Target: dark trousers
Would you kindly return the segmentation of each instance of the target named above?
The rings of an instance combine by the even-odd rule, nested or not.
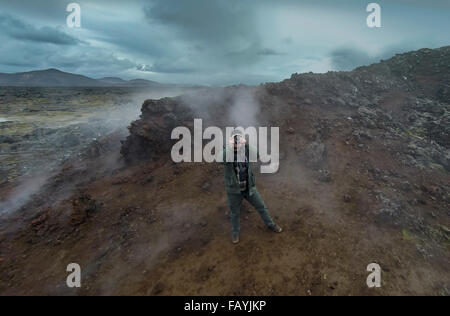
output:
[[[227,198],[228,204],[230,208],[230,214],[232,226],[232,234],[239,234],[240,230],[240,211],[242,202],[244,198],[256,209],[267,227],[271,227],[275,224],[268,212],[268,210],[263,200],[258,191],[254,192],[254,194],[250,196],[247,190],[246,192],[235,194],[227,193]]]

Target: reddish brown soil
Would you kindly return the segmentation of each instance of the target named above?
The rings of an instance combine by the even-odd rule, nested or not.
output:
[[[297,74],[282,82],[252,87],[235,87],[200,90],[201,95],[144,102],[140,120],[132,123],[129,136],[120,148],[120,139],[108,139],[109,149],[92,151],[92,155],[66,164],[22,208],[0,219],[0,295],[347,295],[450,295],[450,162],[448,136],[450,93],[450,46],[435,50],[426,49],[397,56],[387,61],[347,73]],[[280,172],[273,174],[256,174],[257,186],[271,213],[284,232],[276,234],[267,230],[256,212],[245,202],[242,212],[241,242],[233,246],[223,179],[223,167],[217,164],[195,163],[173,164],[169,154],[171,127],[192,123],[192,116],[205,118],[205,126],[227,126],[233,118],[228,117],[234,98],[242,92],[251,93],[260,103],[254,116],[261,126],[280,126]],[[82,270],[82,287],[74,290],[66,286],[66,266],[71,263],[79,263]],[[366,285],[367,265],[378,262],[382,269],[381,288],[371,289]],[[17,182],[0,189],[0,198],[5,201],[13,195]],[[326,157],[320,153],[308,154],[310,144],[327,149]],[[316,165],[315,154],[325,159]]]
[[[444,202],[424,193],[425,189],[449,182],[446,174],[418,172],[400,165],[382,144],[373,141],[367,149],[356,149],[344,138],[350,128],[344,124],[325,140],[328,147],[328,168],[333,176],[330,182],[318,181],[317,172],[301,163],[293,147],[301,147],[310,132],[310,122],[316,115],[312,106],[296,124],[293,132],[282,129],[282,158],[279,174],[257,175],[258,188],[276,221],[285,229],[282,234],[274,234],[266,229],[256,212],[246,203],[242,212],[241,242],[235,246],[230,241],[230,224],[228,219],[222,166],[215,164],[173,164],[168,157],[130,167],[120,166],[112,171],[105,165],[103,156],[84,165],[69,165],[60,173],[54,193],[50,188],[32,210],[40,210],[36,216],[25,210],[3,222],[0,237],[0,294],[5,295],[252,295],[447,295],[450,282],[449,267],[449,243],[434,240],[421,231],[410,231],[406,237],[401,230],[410,229],[406,220],[394,225],[390,219],[376,215],[379,203],[373,194],[374,189],[388,191],[405,201],[415,199],[421,200],[416,209],[427,227],[450,226]],[[82,267],[82,288],[70,290],[66,285],[66,266],[74,261]],[[366,286],[367,265],[373,262],[380,264],[382,271],[382,288],[370,289]],[[367,168],[378,168],[390,177],[388,182],[372,178]],[[397,185],[406,179],[415,186],[408,192],[401,191]],[[62,188],[78,182],[78,191],[74,192]],[[332,120],[338,117],[330,110],[327,119]],[[90,205],[94,211],[84,212],[83,206]]]

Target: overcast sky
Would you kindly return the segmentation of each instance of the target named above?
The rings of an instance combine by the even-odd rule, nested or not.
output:
[[[427,47],[432,48],[450,45],[450,0],[398,0],[376,1],[382,7],[382,28],[368,28],[366,6],[373,1],[351,0],[166,0],[77,0],[0,0],[0,71],[8,73],[50,68],[56,68],[93,77],[116,76],[126,79],[141,78],[163,82],[216,85],[223,85],[243,83],[250,84],[282,80],[297,72],[326,72],[332,70],[349,70],[361,65],[372,63],[406,51]],[[81,28],[68,28],[66,24],[66,7],[72,1],[81,5]]]

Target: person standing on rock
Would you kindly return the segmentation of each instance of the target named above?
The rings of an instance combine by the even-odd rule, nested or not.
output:
[[[282,228],[274,223],[262,198],[257,190],[254,177],[249,160],[249,154],[251,149],[246,142],[245,138],[240,130],[234,129],[229,140],[229,145],[225,147],[220,155],[222,155],[222,162],[225,168],[225,185],[232,226],[232,241],[235,245],[239,242],[240,224],[240,210],[243,199],[245,199],[257,210],[265,224],[271,231],[278,233],[282,232]],[[227,162],[227,155],[233,156],[233,161]]]

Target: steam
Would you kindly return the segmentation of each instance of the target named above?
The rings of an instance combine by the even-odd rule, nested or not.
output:
[[[191,109],[196,116],[196,118],[208,119],[215,118],[216,120],[217,116],[214,110],[217,106],[224,105],[227,99],[227,92],[225,88],[206,88],[193,91],[189,92],[180,96],[181,100],[181,103]]]
[[[220,126],[242,126],[244,127],[253,126],[257,127],[259,122],[258,115],[260,112],[260,104],[256,94],[257,88],[246,86],[236,86],[238,87],[216,88],[211,88],[198,90],[181,96],[182,103],[190,108],[195,113],[196,117],[205,120],[211,120],[211,125]],[[222,110],[224,115],[218,114]]]
[[[124,133],[131,122],[139,118],[141,111],[141,106],[146,99],[158,99],[166,97],[173,97],[182,93],[186,90],[182,88],[175,88],[173,89],[166,89],[161,91],[149,90],[145,90],[135,93],[130,100],[124,103],[120,103],[114,107],[110,105],[106,106],[90,119],[90,124],[86,127],[92,129],[93,131],[104,135],[105,131],[109,133],[122,130]]]
[[[175,87],[156,91],[144,88],[113,100],[109,103],[95,109],[87,119],[78,119],[76,110],[72,121],[55,121],[49,126],[42,128],[43,133],[39,132],[32,142],[21,140],[19,152],[11,155],[17,162],[16,169],[27,170],[27,176],[17,178],[14,183],[15,187],[0,199],[0,216],[9,215],[26,205],[34,195],[38,193],[61,169],[62,164],[69,160],[80,156],[83,151],[95,142],[101,141],[103,137],[115,134],[124,139],[128,132],[127,128],[131,122],[139,118],[142,103],[147,99],[157,99],[165,97],[173,97],[185,92],[187,88]],[[106,155],[104,165],[112,169],[119,166],[118,159],[119,155]],[[118,138],[117,139],[117,149],[121,146]],[[5,118],[0,118],[0,122],[6,122]]]
[[[40,175],[32,178],[23,182],[17,187],[12,190],[8,195],[5,201],[0,201],[0,216],[7,215],[21,208],[25,203],[29,201],[30,197],[34,194],[36,194],[47,181],[50,176],[48,175]]]
[[[240,126],[246,127],[251,126],[258,127],[258,123],[257,116],[260,111],[260,104],[256,97],[255,90],[249,87],[239,87],[235,93],[233,99],[233,103],[229,112],[229,118],[232,123],[235,127]]]
[[[142,103],[147,99],[156,99],[181,95],[181,100],[191,108],[200,117],[211,120],[213,124],[225,126],[258,126],[258,115],[260,111],[260,106],[256,94],[256,88],[244,86],[239,86],[228,88],[214,88],[190,90],[182,87],[161,90],[141,89],[112,100],[107,104],[92,111],[88,119],[79,119],[76,111],[73,121],[59,121],[51,122],[52,125],[45,127],[43,133],[36,135],[36,144],[22,142],[18,159],[18,167],[29,170],[27,180],[17,180],[16,187],[6,195],[0,203],[0,215],[10,214],[21,208],[56,174],[61,170],[61,165],[67,160],[78,156],[94,142],[100,141],[105,137],[114,133],[122,138],[126,137],[128,133],[127,128],[131,122],[139,118]],[[105,164],[114,169],[116,155],[107,155]],[[26,165],[30,163],[30,153],[34,166],[38,166],[39,173]],[[219,108],[225,111],[222,115],[216,115]]]

